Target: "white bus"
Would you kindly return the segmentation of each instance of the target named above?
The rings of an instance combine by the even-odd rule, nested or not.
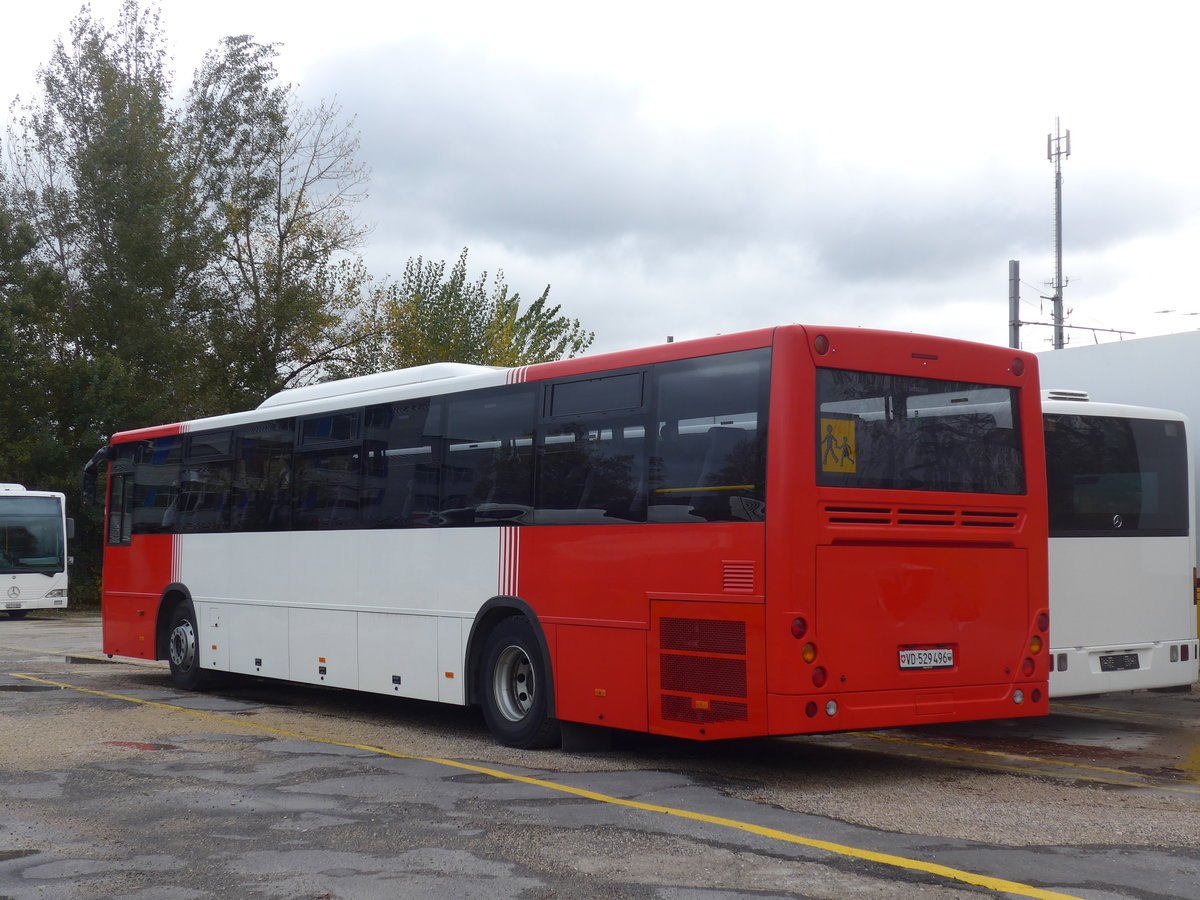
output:
[[[1046,450],[1049,535],[1051,698],[1125,690],[1187,686],[1198,680],[1198,652],[1194,586],[1195,553],[1193,463],[1185,416],[1177,412],[1091,401],[1084,391],[1044,391],[1043,415]]]
[[[65,497],[62,493],[26,490],[21,484],[0,483],[0,603],[11,618],[23,618],[30,609],[65,608],[68,604],[68,568],[67,541],[73,530],[73,521],[65,516]]]

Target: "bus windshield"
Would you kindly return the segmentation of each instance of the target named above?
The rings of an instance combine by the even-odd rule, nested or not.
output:
[[[1015,388],[905,376],[820,368],[816,374],[818,432],[817,483],[824,486],[1001,494],[1022,494],[1026,490]]]
[[[58,500],[52,497],[0,497],[0,573],[9,574],[37,572],[49,575],[64,571],[64,554],[62,510]]]
[[[1047,413],[1044,418],[1048,466],[1050,536],[1090,536],[1187,535],[1189,526],[1187,449],[1184,425],[1180,421]]]

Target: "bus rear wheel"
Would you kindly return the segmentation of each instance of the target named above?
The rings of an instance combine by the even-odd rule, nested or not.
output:
[[[485,645],[481,670],[480,694],[485,722],[497,741],[507,746],[525,749],[541,748],[555,745],[560,739],[559,723],[549,716],[547,665],[531,625],[524,617],[511,617],[500,622],[490,634]]]
[[[193,691],[200,689],[205,681],[205,674],[200,665],[200,656],[196,615],[190,602],[185,601],[178,604],[173,612],[168,632],[167,647],[170,670],[173,683],[182,690]]]

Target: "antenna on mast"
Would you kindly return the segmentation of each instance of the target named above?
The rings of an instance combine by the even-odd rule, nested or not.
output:
[[[1070,156],[1070,131],[1062,132],[1059,118],[1056,117],[1055,132],[1047,136],[1047,158],[1053,162],[1055,167],[1055,195],[1054,202],[1055,224],[1054,240],[1055,252],[1055,276],[1052,296],[1043,298],[1053,301],[1053,349],[1062,349],[1064,345],[1063,289],[1067,283],[1063,280],[1062,265],[1062,160]]]

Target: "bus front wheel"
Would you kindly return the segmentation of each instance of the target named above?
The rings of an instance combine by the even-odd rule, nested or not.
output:
[[[485,646],[481,671],[480,694],[485,721],[493,736],[504,745],[524,749],[549,747],[558,742],[560,733],[558,722],[548,715],[548,690],[547,665],[532,627],[524,617],[513,617],[501,621],[489,635]]]
[[[168,658],[172,680],[176,686],[183,690],[194,691],[201,688],[205,679],[205,674],[200,665],[200,656],[196,615],[191,604],[185,601],[178,604],[173,612],[168,633]]]

